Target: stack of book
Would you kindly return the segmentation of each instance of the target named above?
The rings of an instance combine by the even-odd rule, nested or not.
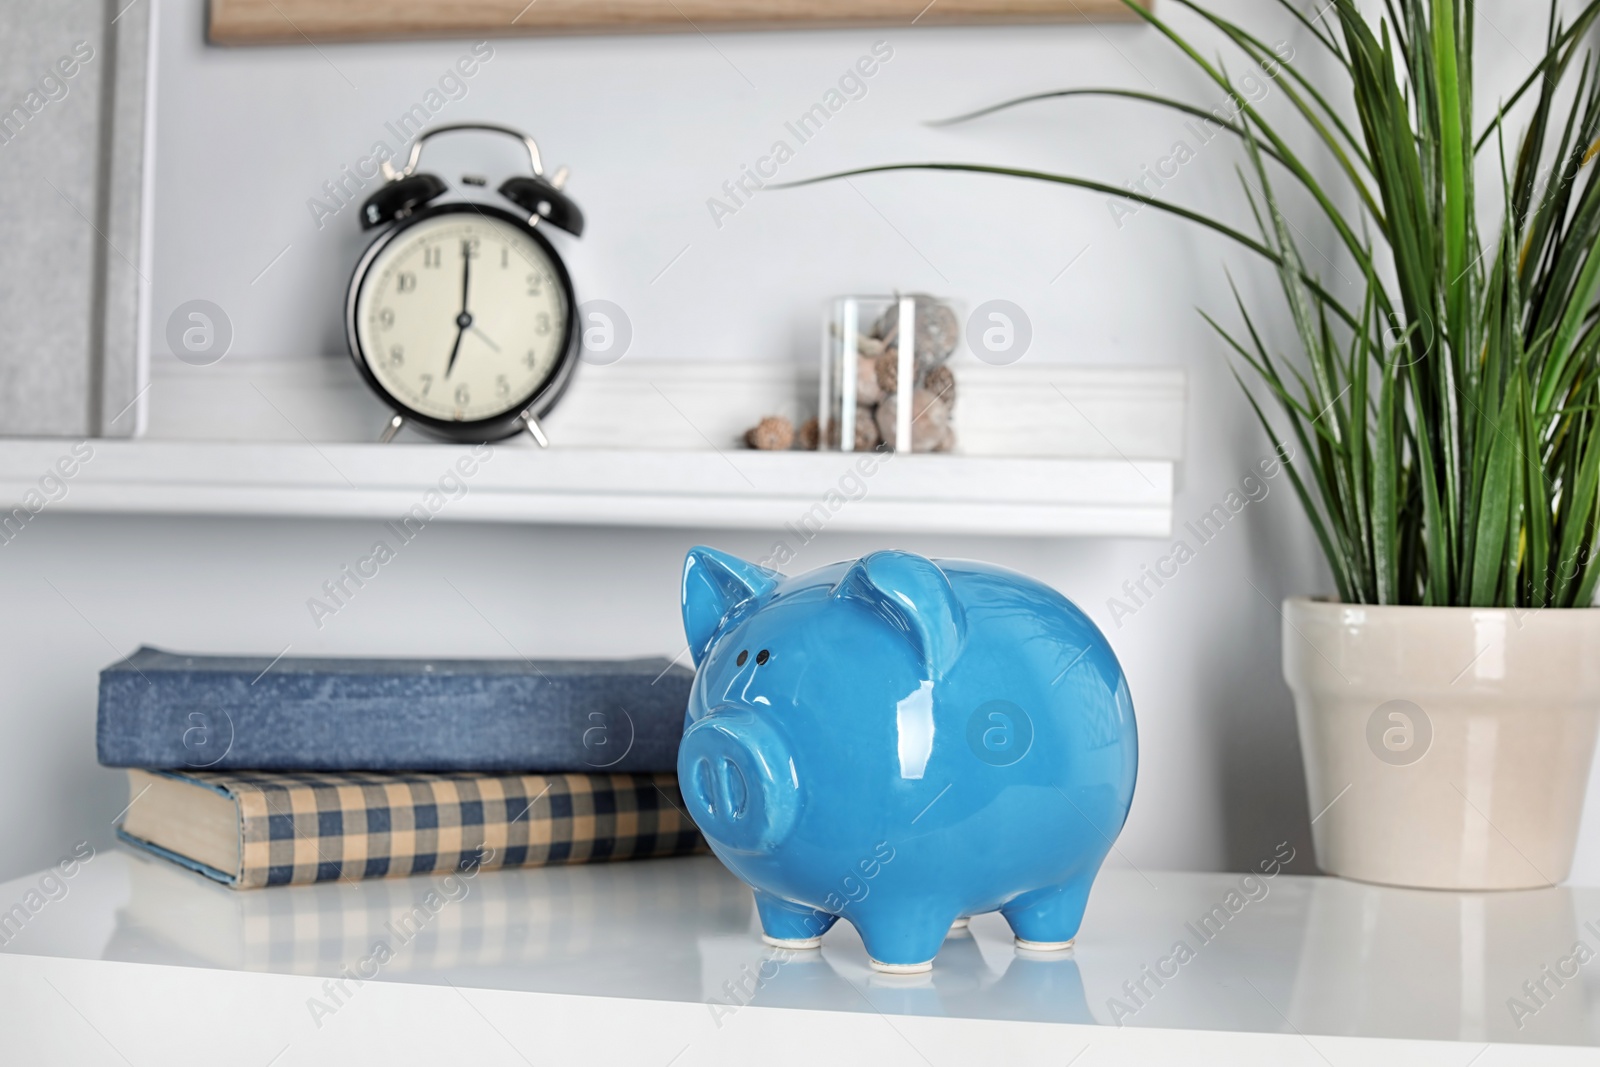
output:
[[[101,674],[97,736],[100,763],[129,769],[130,802],[116,831],[123,840],[237,888],[494,868],[664,856],[704,850],[704,843],[684,809],[673,771],[693,672],[663,660],[398,660],[190,656],[143,648]]]

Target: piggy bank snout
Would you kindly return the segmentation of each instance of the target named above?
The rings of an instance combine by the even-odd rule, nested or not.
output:
[[[712,842],[737,852],[768,853],[788,835],[798,813],[799,797],[787,744],[774,728],[751,711],[718,710],[691,726],[685,733],[679,751],[679,775],[681,792],[697,825]]]

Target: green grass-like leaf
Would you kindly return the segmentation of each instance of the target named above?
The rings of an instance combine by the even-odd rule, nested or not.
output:
[[[1370,20],[1354,0],[1332,0],[1314,16],[1296,0],[1278,0],[1336,64],[1336,77],[1320,83],[1249,28],[1211,12],[1201,0],[1173,0],[1276,87],[1288,121],[1302,124],[1344,188],[1324,184],[1291,135],[1239,90],[1226,65],[1140,4],[1123,1],[1232,102],[1223,128],[1245,148],[1244,197],[1255,232],[1163,200],[1091,178],[984,164],[928,163],[859,168],[849,174],[911,169],[967,171],[1049,182],[1141,203],[1212,230],[1273,265],[1297,347],[1287,355],[1270,351],[1251,311],[1233,290],[1240,332],[1203,313],[1231,354],[1236,376],[1273,447],[1295,446],[1286,470],[1346,602],[1560,608],[1592,604],[1600,577],[1594,558],[1600,527],[1600,177],[1600,81],[1588,41],[1600,15],[1600,0],[1588,0],[1568,25],[1558,24],[1552,2],[1544,52],[1532,58],[1525,79],[1475,134],[1472,89],[1477,20],[1472,0],[1383,0],[1381,16]],[[1336,299],[1302,258],[1296,240],[1306,226],[1330,226],[1363,279],[1359,309]],[[1121,97],[1205,119],[1212,107],[1144,91],[1074,87],[994,104],[951,121],[970,121],[1002,109],[1059,97]],[[1479,204],[1473,164],[1491,145],[1498,148],[1502,174],[1491,204]],[[1285,181],[1314,206],[1315,216],[1299,221],[1278,190]],[[1528,127],[1509,151],[1507,117]],[[1478,227],[1486,213],[1499,220],[1486,242]]]

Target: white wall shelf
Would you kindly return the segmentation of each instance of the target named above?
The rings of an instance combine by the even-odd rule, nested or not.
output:
[[[40,873],[0,885],[0,901],[30,903],[0,949],[0,1058],[9,1063],[211,1064],[408,1063],[761,1064],[870,1063],[878,1066],[1187,1064],[1262,1067],[1593,1064],[1600,1016],[1591,969],[1570,964],[1574,943],[1594,943],[1582,920],[1596,911],[1596,891],[1564,888],[1503,894],[1422,893],[1317,877],[1172,872],[1107,869],[1097,879],[1075,950],[1044,954],[1017,950],[1000,915],[983,914],[943,945],[929,974],[876,975],[853,928],[840,922],[814,951],[774,951],[759,940],[751,895],[712,856],[490,872],[444,885],[436,875],[233,891],[161,861],[114,850],[78,868],[64,897],[44,902]],[[1542,988],[1536,1009],[1527,982]]]
[[[44,507],[59,512],[385,518],[395,521],[415,505],[434,503],[433,518],[538,523],[766,529],[784,528],[1033,535],[1164,535],[1171,525],[1172,463],[1159,461],[941,456],[862,457],[836,453],[695,452],[568,449],[538,450],[519,441],[497,445],[452,499],[424,498],[473,453],[467,446],[147,441],[93,441],[93,457],[66,483],[66,495]],[[19,502],[72,446],[72,441],[53,440],[0,443],[0,499]],[[867,458],[876,471],[862,478],[855,465]]]
[[[1041,364],[996,368],[974,362],[958,367],[960,453],[865,458],[873,473],[861,475],[859,454],[803,452],[761,453],[742,447],[741,431],[767,413],[784,413],[799,422],[814,409],[814,369],[789,363],[717,364],[636,361],[583,369],[569,396],[546,422],[556,446],[545,452],[520,439],[500,443],[450,500],[431,499],[433,516],[444,520],[672,527],[967,533],[1033,536],[1161,536],[1168,533],[1183,438],[1184,376],[1167,368],[1107,369]],[[92,441],[93,454],[43,508],[57,512],[232,515],[395,519],[421,502],[471,451],[405,434],[389,445],[371,444],[389,415],[363,388],[347,359],[235,360],[204,368],[158,360],[150,384],[143,437]],[[27,497],[76,443],[68,439],[0,440],[0,505],[38,504],[45,494]]]

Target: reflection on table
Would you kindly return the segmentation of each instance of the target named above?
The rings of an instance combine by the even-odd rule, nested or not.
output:
[[[1569,888],[1493,894],[1455,894],[1394,889],[1326,879],[1107,870],[1097,884],[1075,950],[1035,955],[1015,950],[1002,918],[987,914],[947,940],[931,974],[889,977],[871,972],[858,936],[841,922],[818,950],[786,953],[761,943],[750,893],[709,856],[476,874],[473,878],[427,876],[238,892],[148,857],[118,850],[100,854],[0,952],[176,965],[701,1003],[718,1026],[736,1026],[747,1005],[1165,1028],[1600,1045],[1600,890]],[[35,878],[0,885],[0,910],[23,898]]]

